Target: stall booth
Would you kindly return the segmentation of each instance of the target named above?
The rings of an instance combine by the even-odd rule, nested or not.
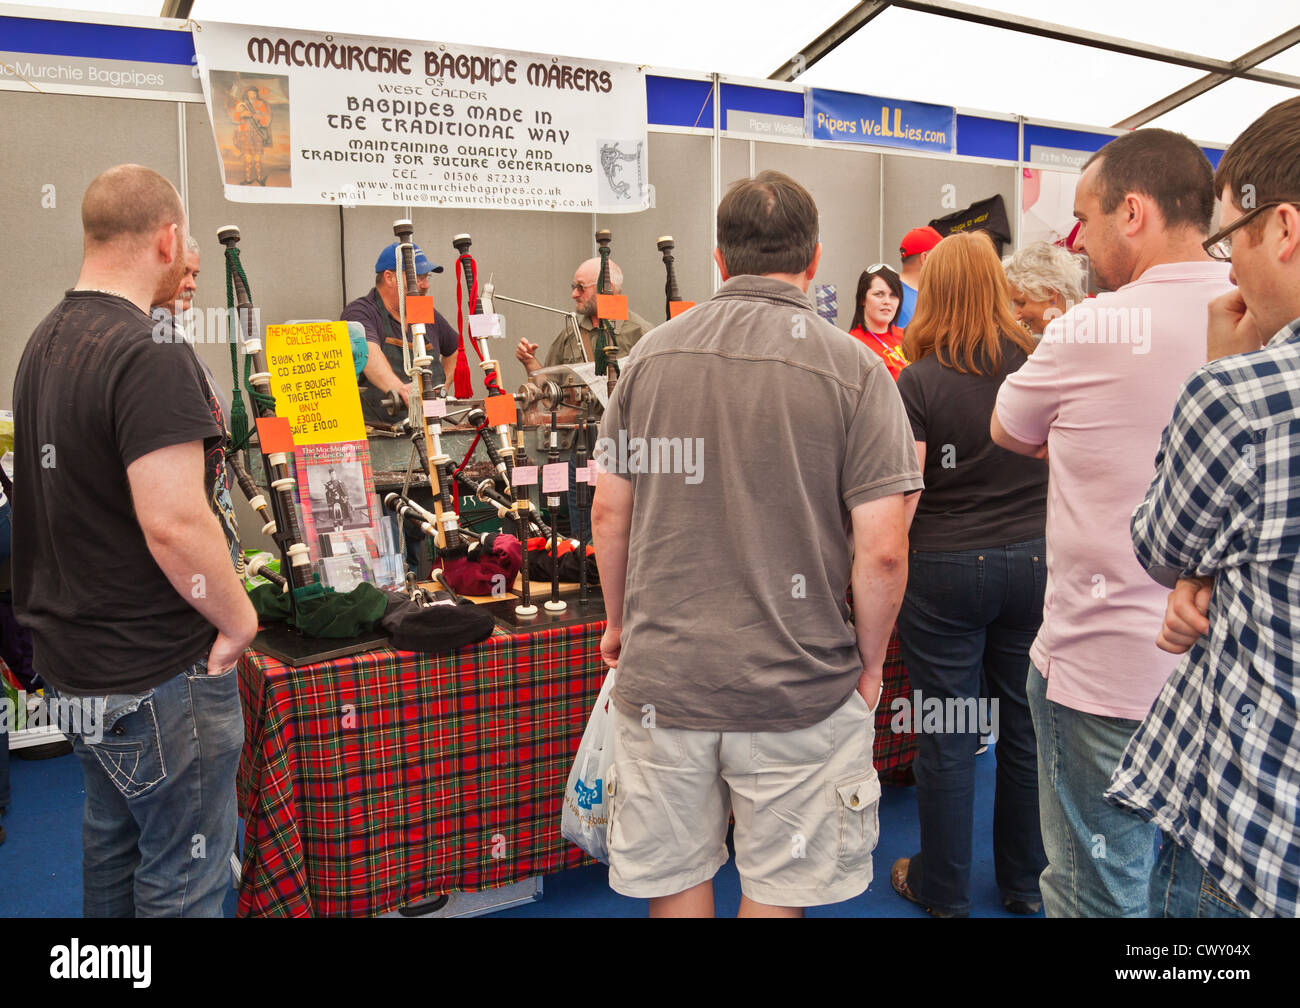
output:
[[[237,784],[244,827],[239,904],[240,915],[375,915],[450,893],[486,890],[579,865],[584,855],[558,834],[564,780],[606,671],[598,653],[605,615],[585,521],[598,476],[596,432],[621,364],[612,328],[635,312],[658,324],[714,292],[715,208],[728,182],[776,167],[804,183],[822,209],[823,264],[814,294],[823,316],[846,328],[857,276],[868,263],[895,261],[899,237],[926,222],[963,230],[1000,216],[1006,252],[1028,239],[1065,236],[1077,167],[1114,133],[816,88],[410,40],[356,38],[251,26],[130,20],[98,25],[0,15],[26,74],[0,78],[8,173],[41,190],[42,200],[11,206],[11,230],[48,240],[0,249],[0,263],[32,282],[10,313],[14,332],[30,332],[66,286],[80,246],[77,197],[104,167],[142,161],[177,181],[205,262],[188,336],[225,391],[246,404],[246,432],[230,453],[245,497],[236,504],[249,588],[279,607],[239,666],[247,736]],[[365,416],[356,379],[376,346],[335,319],[375,281],[375,252],[396,242],[396,335],[409,392]],[[519,339],[539,344],[539,357],[581,325],[569,293],[573,267],[594,255],[602,260],[592,352],[529,376],[514,354]],[[407,604],[407,626],[324,633],[311,595],[348,596],[362,587]],[[877,770],[901,783],[915,743],[889,726],[893,701],[908,694],[895,642],[877,722]],[[458,376],[444,374],[432,341],[437,313],[456,323]],[[23,346],[21,339],[0,345],[0,359],[12,374]],[[609,261],[622,265],[622,298],[611,283]],[[416,273],[420,252],[442,271]]]

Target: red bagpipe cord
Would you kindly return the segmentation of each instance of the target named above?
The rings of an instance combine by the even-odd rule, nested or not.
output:
[[[483,432],[478,430],[459,466],[454,469],[451,474],[453,479],[464,469],[469,462]],[[452,497],[454,510],[459,517],[459,503],[460,495],[458,491],[453,490]]]
[[[499,395],[504,393],[498,382],[496,373],[492,371],[485,371],[484,375],[485,387],[489,395]],[[471,304],[477,300],[478,285],[476,264],[471,257],[472,275],[474,279],[474,290],[470,299]],[[485,360],[476,342],[471,339],[471,345],[480,361]],[[461,352],[467,361],[467,355],[464,355],[464,338],[462,333],[461,342]],[[458,273],[458,301],[460,292],[459,287],[459,278],[462,274]],[[458,362],[458,376],[459,374],[459,360]],[[468,371],[468,363],[465,367]],[[458,315],[458,326],[460,320]]]
[[[469,294],[469,302],[471,313],[478,293],[477,268],[472,256],[465,255],[458,259],[456,268],[457,314],[459,345],[454,374],[454,390],[456,399],[470,399],[473,394],[471,373],[465,348],[465,335],[461,279],[463,274],[462,264],[467,258],[470,264],[472,285]]]

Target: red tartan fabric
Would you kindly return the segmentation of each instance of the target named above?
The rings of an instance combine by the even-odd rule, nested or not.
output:
[[[239,669],[246,735],[237,781],[245,832],[238,916],[359,916],[383,913],[427,896],[454,890],[479,890],[580,865],[586,856],[559,835],[563,790],[584,728],[606,672],[598,653],[604,622],[515,636],[499,631],[481,644],[439,658],[387,649],[294,670],[259,652],[247,651]]]
[[[889,724],[895,713],[891,706],[895,698],[910,697],[910,681],[902,659],[898,634],[896,627],[891,633],[883,669],[883,689],[880,703],[876,712],[873,756],[875,767],[883,783],[899,785],[912,783],[910,771],[917,749],[916,737],[911,731],[893,732]]]
[[[248,650],[238,668],[246,734],[237,783],[245,831],[238,916],[359,916],[379,914],[438,892],[484,889],[581,865],[586,857],[559,835],[562,797],[569,770],[606,671],[598,653],[604,622],[512,637],[499,629],[485,642],[439,658],[386,649],[295,670],[264,654]],[[909,768],[917,746],[914,735],[890,732],[891,701],[910,692],[896,634],[891,636],[884,671],[884,691],[876,718],[875,765],[886,784]]]

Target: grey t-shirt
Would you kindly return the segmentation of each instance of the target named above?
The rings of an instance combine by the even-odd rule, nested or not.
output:
[[[651,704],[657,726],[712,731],[788,731],[815,725],[843,704],[856,685],[862,667],[845,599],[851,570],[850,508],[889,495],[922,488],[911,429],[886,366],[862,344],[818,317],[806,295],[787,282],[745,275],[727,281],[714,297],[646,334],[632,350],[601,426],[596,457],[604,470],[632,481],[634,497],[621,653],[614,697],[622,712],[640,719]]]

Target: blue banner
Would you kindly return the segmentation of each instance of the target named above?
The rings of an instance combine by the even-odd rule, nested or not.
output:
[[[807,91],[805,119],[808,135],[815,139],[949,153],[956,151],[956,117],[954,108],[873,96],[812,88]]]

